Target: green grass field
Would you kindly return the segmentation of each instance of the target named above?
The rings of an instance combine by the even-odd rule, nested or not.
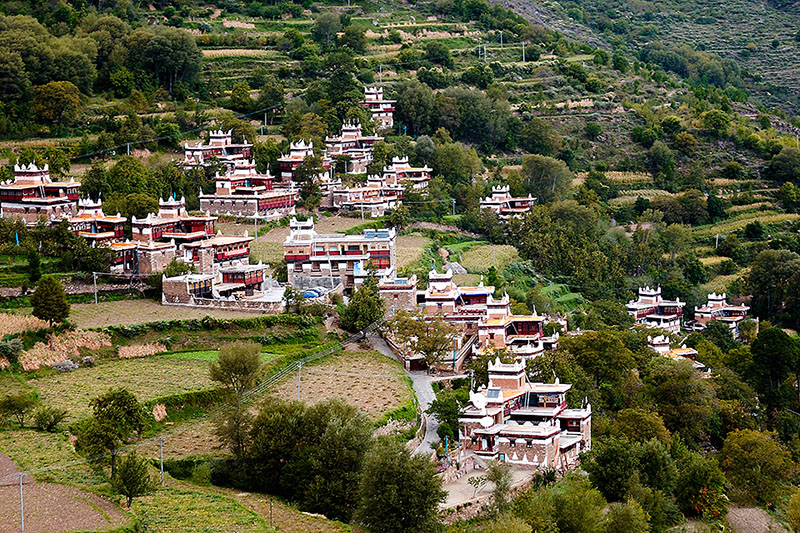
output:
[[[461,265],[471,273],[485,273],[493,266],[501,273],[506,265],[519,257],[517,249],[513,246],[509,245],[479,245],[468,250],[461,255]]]
[[[213,384],[208,376],[208,364],[201,360],[191,360],[157,356],[135,359],[115,360],[66,373],[57,373],[27,381],[36,389],[44,405],[61,407],[68,410],[67,421],[74,421],[90,414],[89,401],[95,397],[113,388],[125,388],[133,392],[139,401],[145,401],[156,398],[196,390],[212,388]]]
[[[191,361],[196,361],[209,362],[216,361],[218,357],[218,350],[202,350],[198,351],[176,352],[160,354],[152,357],[160,359],[169,359]],[[261,356],[263,363],[281,357],[287,354],[282,353],[262,352]]]

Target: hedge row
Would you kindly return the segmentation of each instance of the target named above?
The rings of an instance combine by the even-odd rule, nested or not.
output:
[[[275,315],[259,315],[251,318],[221,319],[208,315],[200,319],[190,319],[164,320],[144,323],[112,326],[97,329],[113,336],[120,336],[126,338],[132,338],[154,331],[162,332],[171,330],[194,331],[225,329],[229,330],[236,329],[250,329],[267,328],[279,325],[309,328],[321,322],[321,318],[307,315],[287,314],[279,314]]]

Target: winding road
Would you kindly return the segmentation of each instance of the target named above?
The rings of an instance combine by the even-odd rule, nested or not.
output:
[[[434,377],[422,371],[411,372],[404,369],[405,374],[412,380],[412,384],[420,409],[424,414],[436,397],[432,387],[433,382],[449,380],[466,376],[462,375]],[[430,446],[439,440],[437,432],[440,423],[433,417],[426,415],[427,424],[425,436],[419,446],[415,449],[414,453],[428,455],[434,450]],[[397,360],[396,356],[384,339],[375,333],[367,335],[374,349],[387,356]]]

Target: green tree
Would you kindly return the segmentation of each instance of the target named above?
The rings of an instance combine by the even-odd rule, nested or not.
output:
[[[487,465],[486,480],[493,484],[492,499],[494,508],[498,512],[502,510],[507,506],[512,487],[512,479],[511,468],[508,463],[496,461],[492,461]]]
[[[14,417],[21,428],[25,429],[25,419],[33,410],[38,404],[38,400],[32,395],[28,393],[7,394],[0,402],[0,414]]]
[[[788,521],[791,527],[795,530],[800,530],[800,489],[797,489],[792,495],[789,501],[787,512]],[[797,34],[800,35],[800,30]]]
[[[675,495],[679,507],[685,514],[710,519],[722,519],[727,513],[725,490],[726,479],[714,459],[708,459],[696,453],[690,453],[679,462],[679,473],[676,485]]]
[[[542,119],[533,117],[529,122],[524,125],[520,134],[520,144],[522,148],[531,153],[546,156],[552,156],[556,154],[561,150],[563,143],[563,139],[555,130],[552,125]]]
[[[768,404],[774,406],[780,401],[779,394],[783,381],[800,366],[800,349],[794,339],[790,337],[781,328],[766,328],[759,332],[752,344],[750,350],[752,354],[752,367],[758,390],[763,400]]]
[[[483,533],[532,533],[532,527],[521,518],[505,513],[496,517],[483,528]]]
[[[618,503],[611,505],[605,516],[603,527],[605,532],[610,533],[646,533],[650,531],[648,516],[637,502],[631,500],[624,503]]]
[[[219,351],[217,361],[213,361],[209,366],[209,377],[214,381],[219,383],[232,394],[234,395],[238,403],[246,392],[256,385],[262,374],[263,366],[261,359],[261,345],[254,342],[239,341],[222,346]]]
[[[599,489],[607,499],[614,501],[622,501],[627,495],[629,487],[629,482],[637,472],[639,460],[639,448],[637,444],[628,440],[611,437],[595,444],[582,463],[584,468],[588,473],[593,486]]]
[[[794,147],[788,146],[784,146],[778,154],[774,155],[767,166],[767,177],[779,182],[791,182],[796,185],[800,185],[800,150]]]
[[[33,248],[28,251],[27,258],[28,263],[27,268],[28,274],[28,278],[31,283],[36,283],[41,277],[41,259],[39,253]]]
[[[424,455],[412,455],[407,447],[393,440],[379,440],[366,457],[362,469],[359,486],[360,505],[356,515],[357,521],[372,531],[405,533],[426,532],[434,530],[438,523],[438,505],[446,499],[446,492],[442,490],[441,479],[437,477],[434,464]]]
[[[611,427],[611,434],[620,437],[627,438],[633,441],[643,442],[652,439],[656,439],[664,444],[670,442],[670,433],[666,428],[662,418],[656,413],[645,409],[635,408],[630,408],[618,411],[613,419]]]
[[[237,111],[246,113],[253,109],[253,100],[250,94],[251,93],[251,89],[247,81],[243,80],[235,83],[231,91],[230,102],[231,108]]]
[[[258,98],[255,105],[259,109],[264,109],[269,119],[269,123],[272,124],[274,117],[282,113],[285,106],[285,88],[283,84],[273,77],[269,76],[260,89]]]
[[[32,314],[36,317],[46,321],[51,327],[56,323],[60,323],[66,320],[69,315],[70,310],[70,306],[66,298],[66,294],[62,284],[54,277],[50,275],[45,275],[40,279],[34,292],[31,298],[31,304],[33,309]]]
[[[569,169],[564,162],[547,156],[537,155],[527,155],[523,157],[521,173],[526,191],[538,198],[539,202],[547,203],[563,199],[569,189],[573,176]]]
[[[670,254],[670,261],[674,261],[677,254],[681,252],[691,245],[693,239],[691,227],[680,224],[671,224],[666,226],[658,231],[658,236],[666,252]]]
[[[384,300],[379,296],[377,278],[374,276],[368,276],[361,286],[352,293],[348,305],[341,311],[340,323],[341,327],[347,331],[353,332],[362,331],[370,325],[383,319],[384,313]]]
[[[559,490],[553,490],[551,496],[553,512],[558,532],[591,533],[597,532],[602,523],[602,512],[605,502],[600,492],[593,488],[587,479],[575,477],[560,485]]]
[[[57,427],[65,418],[67,414],[67,410],[53,407],[42,406],[35,411],[34,416],[35,426],[40,430],[49,432],[53,432]]]
[[[694,441],[703,437],[708,432],[708,423],[711,416],[710,400],[712,392],[708,383],[695,370],[690,361],[674,361],[664,358],[655,358],[649,364],[644,382],[648,395],[656,405],[657,410],[662,417],[667,428],[671,431],[680,433],[687,439]]]
[[[111,456],[111,477],[114,478],[116,473],[116,457],[120,448],[135,434],[141,433],[145,426],[146,420],[146,415],[143,407],[132,393],[124,389],[112,389],[106,393],[91,400],[90,405],[93,411],[93,415],[80,437],[83,447],[91,453],[110,452]]]
[[[397,96],[396,111],[396,120],[401,127],[404,125],[408,127],[408,133],[415,136],[428,131],[435,115],[435,101],[433,92],[430,87],[417,81],[399,82],[396,91]]]
[[[342,28],[339,16],[332,12],[322,12],[315,19],[311,34],[311,38],[324,48],[328,47],[334,43],[337,35]]]
[[[148,469],[147,459],[138,457],[135,452],[130,452],[120,464],[115,476],[111,480],[112,487],[119,494],[126,498],[127,507],[130,508],[134,498],[145,495],[154,489],[154,485]]]
[[[586,137],[593,141],[598,139],[602,133],[602,129],[600,125],[596,122],[587,122],[584,127],[584,133]]]
[[[454,349],[454,339],[457,331],[439,316],[428,319],[424,318],[420,313],[400,309],[388,326],[395,339],[402,344],[406,345],[412,354],[421,354],[429,370],[442,361],[445,355]]]
[[[57,124],[62,122],[69,123],[75,121],[83,109],[80,92],[74,84],[68,81],[52,81],[34,88],[32,104],[35,111],[41,119]]]
[[[348,25],[344,30],[343,34],[339,39],[339,44],[348,48],[358,54],[362,54],[366,52],[368,40],[367,40],[365,28],[352,25]]]
[[[701,119],[704,127],[712,132],[719,137],[723,136],[727,133],[728,125],[730,124],[731,118],[728,114],[723,111],[717,109],[713,109],[703,113]]]
[[[725,440],[720,456],[720,466],[737,494],[747,503],[756,502],[770,506],[775,506],[791,477],[792,461],[786,449],[778,442],[773,434],[750,430],[742,430],[730,433]]]
[[[706,326],[702,334],[704,337],[710,341],[724,352],[727,352],[734,348],[738,345],[734,339],[730,328],[726,322],[715,320],[706,324]]]

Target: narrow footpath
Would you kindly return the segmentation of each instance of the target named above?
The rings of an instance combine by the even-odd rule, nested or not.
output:
[[[417,371],[413,372],[405,371],[406,375],[412,380],[413,388],[418,401],[420,410],[423,412],[427,410],[435,398],[435,394],[431,385],[435,379],[424,371]],[[433,452],[431,445],[438,440],[437,430],[439,425],[438,421],[433,417],[426,415],[427,420],[426,433],[424,438],[413,453],[428,455]],[[371,343],[374,349],[391,358],[397,360],[394,354],[386,342],[379,335],[372,333],[367,336]]]

